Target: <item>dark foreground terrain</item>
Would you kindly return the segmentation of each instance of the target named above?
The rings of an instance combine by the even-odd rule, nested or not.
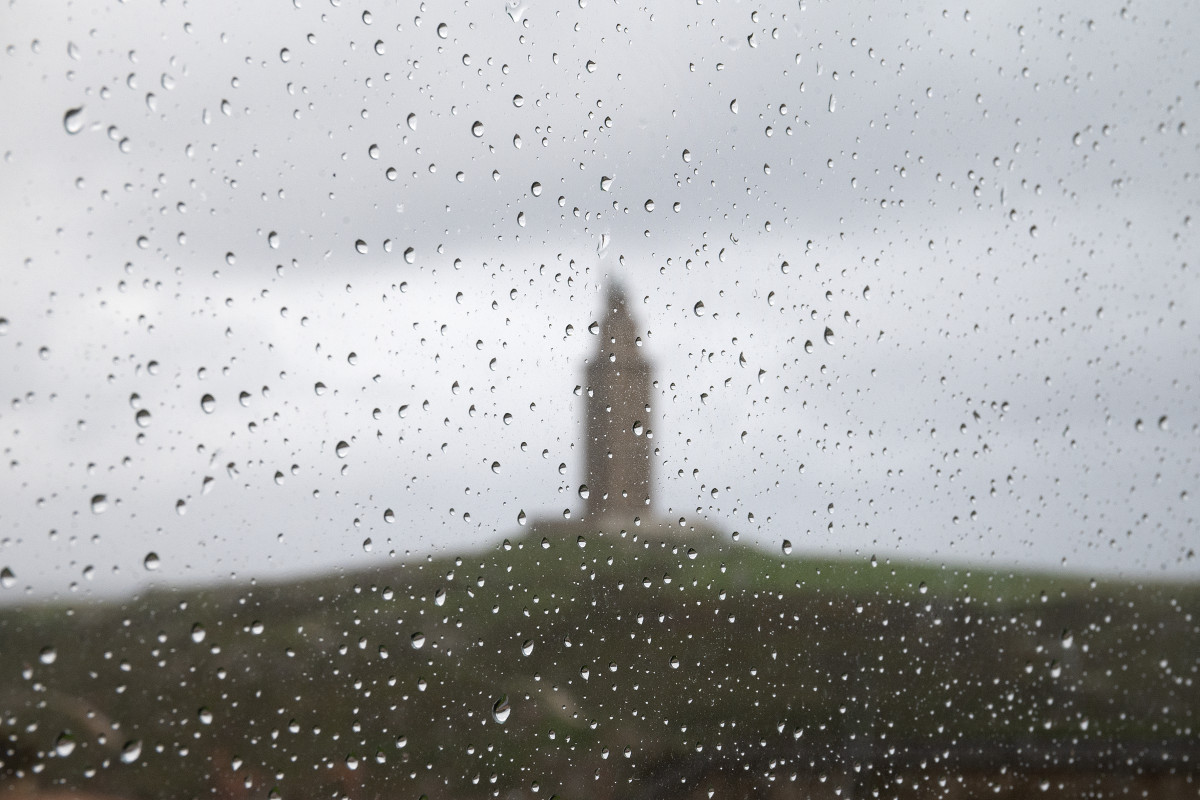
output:
[[[14,796],[373,798],[535,797],[1196,797],[1200,791],[1200,675],[1200,588],[847,560],[813,560],[724,545],[703,531],[687,543],[657,534],[583,536],[575,528],[545,527],[482,556],[413,560],[384,570],[291,583],[153,592],[122,603],[0,610],[0,788]]]

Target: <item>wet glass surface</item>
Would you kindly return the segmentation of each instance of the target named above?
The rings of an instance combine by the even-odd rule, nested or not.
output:
[[[1195,796],[1200,593],[1195,509],[1198,440],[1195,120],[1200,20],[1188,4],[981,8],[799,2],[641,7],[608,2],[353,5],[342,0],[265,4],[12,3],[0,12],[0,96],[11,113],[0,134],[0,449],[0,790],[15,796],[201,797],[744,797]]]

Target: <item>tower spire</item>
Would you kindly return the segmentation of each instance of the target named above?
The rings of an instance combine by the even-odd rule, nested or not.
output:
[[[587,368],[586,453],[588,495],[587,514],[593,520],[605,517],[628,519],[646,515],[651,497],[651,448],[648,434],[652,376],[650,365],[641,352],[641,340],[623,286],[615,280],[608,288],[601,321],[600,343]]]

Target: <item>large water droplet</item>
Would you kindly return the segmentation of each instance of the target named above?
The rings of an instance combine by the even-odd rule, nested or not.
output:
[[[84,128],[84,107],[80,107],[70,109],[64,113],[63,124],[67,133],[73,135],[78,133]]]
[[[202,411],[207,414],[211,414],[215,408],[215,398],[210,394],[206,394],[202,396],[200,403]]]
[[[91,511],[95,514],[100,514],[105,512],[108,507],[108,503],[106,495],[102,494],[96,494],[91,499]]]
[[[144,568],[149,571],[154,571],[158,569],[160,565],[160,559],[156,552],[151,551],[145,556],[143,562]]]
[[[68,756],[74,751],[76,744],[74,737],[67,732],[63,732],[57,738],[55,744],[55,752],[60,757],[64,757]]]
[[[694,306],[693,310],[696,316],[703,316],[705,313],[705,306],[703,301],[697,301]]]
[[[415,649],[420,649],[424,646],[426,639],[425,635],[419,631],[411,635],[410,639],[412,648]]]
[[[43,664],[49,665],[54,663],[57,658],[57,652],[55,648],[51,646],[43,647],[39,654],[39,661]]]
[[[484,124],[480,121],[475,121],[472,125],[471,130],[472,134],[476,137],[482,137],[484,133]]]
[[[510,715],[511,711],[507,695],[502,695],[499,699],[495,701],[492,710],[493,719],[498,723],[502,724],[506,722]]]
[[[142,744],[141,740],[131,740],[123,746],[120,756],[120,760],[124,763],[129,764],[133,763],[139,759],[142,751]]]
[[[525,640],[522,645],[521,648],[522,655],[527,657],[532,653],[534,648],[534,644],[533,640]]]

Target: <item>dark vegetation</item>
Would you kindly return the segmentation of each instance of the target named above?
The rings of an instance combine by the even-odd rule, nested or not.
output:
[[[130,797],[506,797],[835,796],[969,796],[1056,789],[1055,794],[1118,795],[1157,780],[1178,796],[1196,796],[1200,589],[1194,585],[1132,582],[870,561],[814,559],[719,545],[712,532],[697,532],[695,542],[594,534],[579,542],[579,528],[546,526],[481,556],[419,559],[376,571],[279,584],[154,591],[120,603],[41,606],[0,610],[0,780],[8,790],[62,787]]]

